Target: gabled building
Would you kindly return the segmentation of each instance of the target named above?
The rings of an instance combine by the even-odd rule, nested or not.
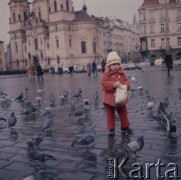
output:
[[[143,4],[141,6],[138,11],[139,11],[140,38],[141,44],[140,52],[143,58],[155,59],[160,57],[164,58],[166,51],[170,51],[174,59],[181,59],[181,0],[144,0]]]

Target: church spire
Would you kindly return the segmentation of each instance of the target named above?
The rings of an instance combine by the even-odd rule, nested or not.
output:
[[[83,11],[87,12],[87,6],[85,4],[85,0],[84,0],[84,4],[82,10],[85,10]]]

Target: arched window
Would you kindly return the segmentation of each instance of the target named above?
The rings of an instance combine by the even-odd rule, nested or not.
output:
[[[19,61],[20,60],[16,59],[16,64],[18,68],[19,66]]]
[[[81,51],[82,53],[86,53],[86,42],[85,41],[81,41]]]
[[[66,0],[66,10],[69,11],[69,4],[68,0]]]
[[[27,21],[28,17],[27,18],[27,14],[28,13],[24,12],[24,21]]]
[[[48,65],[50,65],[50,58],[48,56]]]
[[[69,40],[69,47],[73,46],[72,45],[72,42],[70,38]]]
[[[54,1],[54,10],[56,13],[57,9],[57,3],[58,2]]]
[[[36,37],[34,40],[35,48],[35,50],[38,50],[38,41]]]
[[[57,54],[57,64],[60,64],[60,58]]]
[[[60,8],[61,6],[61,10],[63,10],[63,5],[61,3]]]

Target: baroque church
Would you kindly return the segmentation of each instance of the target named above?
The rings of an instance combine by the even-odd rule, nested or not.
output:
[[[74,12],[73,0],[35,0],[31,3],[27,0],[11,0],[8,4],[10,9],[9,28],[10,39],[11,55],[12,57],[9,63],[10,69],[27,69],[31,61],[35,64],[39,61],[43,68],[58,67],[65,67],[77,65],[79,66],[83,66],[94,60],[99,64],[103,57],[103,27],[102,29],[103,20],[94,16],[89,16],[87,13],[87,8],[84,3],[82,10]]]

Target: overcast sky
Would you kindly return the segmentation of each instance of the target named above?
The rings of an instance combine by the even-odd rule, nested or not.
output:
[[[105,17],[108,17],[113,16],[123,20],[125,20],[131,23],[132,23],[134,14],[138,15],[138,9],[141,5],[143,2],[143,0],[85,0],[85,3],[88,9],[88,11],[87,9],[88,14],[93,15]],[[9,24],[9,8],[7,4],[8,4],[9,0],[0,0],[1,4],[0,5],[0,22],[1,26],[0,31],[0,40],[1,40],[5,41],[6,45],[9,41],[9,37],[8,33],[9,27],[8,22]],[[74,7],[75,11],[82,9],[83,3],[84,5],[84,0],[73,0],[74,4]]]

